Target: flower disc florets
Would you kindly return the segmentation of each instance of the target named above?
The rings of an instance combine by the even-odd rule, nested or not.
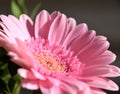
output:
[[[77,59],[77,55],[76,57],[73,52],[71,52],[65,48],[59,45],[55,44],[50,44],[48,40],[42,39],[40,37],[35,39],[33,38],[32,38],[28,40],[25,41],[25,42],[31,51],[33,55],[35,60],[39,65],[40,69],[39,68],[39,72],[45,75],[49,75],[50,76],[52,75],[54,77],[61,78],[61,76],[77,75],[81,75],[80,74],[82,70],[81,64],[78,58]]]

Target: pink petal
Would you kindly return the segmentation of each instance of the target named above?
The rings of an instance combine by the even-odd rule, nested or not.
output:
[[[23,43],[25,42],[20,41],[22,40],[16,39],[16,41],[17,45],[12,45],[14,49],[15,50],[10,49],[10,52],[7,54],[12,57],[11,60],[15,62],[17,64],[23,67],[31,68],[33,65],[33,58],[30,58],[34,56],[32,54],[28,47]]]
[[[64,94],[64,93],[62,93],[62,91],[60,89],[58,85],[53,85],[52,86],[50,85],[50,87],[49,87],[49,83],[46,83],[47,82],[43,83],[43,85],[40,86],[40,88],[43,94]],[[55,83],[55,82],[54,83]],[[48,86],[47,85],[48,85]],[[47,87],[46,86],[47,86]]]
[[[69,33],[73,31],[71,30],[74,30],[76,25],[76,21],[72,18],[68,18],[70,19],[67,19],[67,22],[66,31],[64,35],[64,37],[62,41],[64,42]],[[66,45],[63,45],[63,47],[66,47]]]
[[[45,10],[41,11],[37,16],[35,22],[35,37],[38,38],[36,37],[40,36],[46,39],[48,35],[50,23],[50,18],[49,13]]]
[[[112,65],[109,65],[105,67],[109,69],[107,70],[111,71],[103,76],[104,77],[116,77],[120,76],[120,68],[117,67]]]
[[[58,86],[59,84],[60,86],[61,81],[59,79],[51,78],[53,77],[48,77],[48,80],[53,83],[53,84]]]
[[[99,56],[96,57],[91,59],[92,60],[87,60],[85,61],[87,65],[87,66],[96,65],[104,65],[111,64],[114,60],[115,62],[116,57],[117,56],[113,53],[109,51],[105,51],[104,53]]]
[[[49,16],[51,16],[51,20],[54,21],[54,19],[60,15],[62,14],[58,11],[56,11],[54,12]]]
[[[50,91],[52,92],[49,94],[66,94],[68,92],[65,92],[58,87],[60,86],[56,86],[52,87]]]
[[[56,79],[52,78],[49,77],[48,79],[53,83],[53,87],[51,87],[50,92],[49,90],[50,94],[55,94],[53,93],[57,91],[55,90],[58,90],[56,94],[58,93],[59,94],[59,93],[62,94],[90,94],[90,89],[87,84],[84,83],[77,80],[78,79],[68,78],[62,79],[61,81]]]
[[[60,15],[57,17],[55,19],[52,23],[50,27],[48,38],[48,39],[51,43],[52,44],[56,43],[59,44],[61,43],[64,37],[65,32],[66,28],[67,19],[65,15],[63,14],[61,15]]]
[[[58,86],[53,86],[50,91],[51,91],[51,94],[56,94],[54,93],[59,94],[77,94],[77,91],[73,88],[72,87],[65,84],[63,84],[65,85],[61,84]]]
[[[76,22],[74,18],[71,18],[67,19],[67,27],[65,36],[67,36],[76,26]]]
[[[24,68],[31,68],[32,67],[32,63],[29,59],[27,60],[24,58],[20,58],[16,53],[10,52],[7,54],[12,57],[11,60],[12,61],[18,65]],[[28,64],[28,62],[29,62],[29,63]]]
[[[30,90],[35,90],[39,89],[39,81],[37,80],[24,79],[22,81],[22,87]]]
[[[103,78],[95,78],[89,82],[87,82],[91,87],[100,88],[109,90],[114,91],[118,91],[119,89],[119,88],[116,83],[115,83],[111,80]]]
[[[2,34],[4,33],[0,33],[0,46],[1,46],[8,51],[11,51],[9,50],[14,51],[15,46],[12,45],[15,45],[14,42],[13,41],[9,41],[8,39],[10,39],[6,36]],[[12,44],[11,42],[12,42],[13,42]]]
[[[23,27],[24,28],[26,28],[23,30],[27,30],[26,31],[29,32],[30,36],[32,37],[36,36],[34,34],[34,24],[30,17],[26,16],[28,15],[23,14],[19,16],[21,17],[19,19]],[[25,31],[24,31],[24,32],[25,32]]]
[[[34,69],[31,69],[31,70],[36,78],[42,80],[46,80],[46,78],[41,74]]]
[[[69,86],[73,88],[72,90],[78,89],[77,90],[77,94],[90,94],[90,88],[87,84],[83,82],[78,80],[78,79],[71,78],[67,78],[63,80],[65,81],[64,82],[69,85]]]
[[[91,88],[91,90],[92,94],[108,94],[103,91],[99,89],[95,88]]]
[[[18,54],[22,57],[28,56],[27,57],[30,56],[31,60],[32,58],[31,57],[33,56],[32,52],[30,50],[24,42],[17,38],[16,37],[17,48],[16,48],[19,53]],[[19,45],[20,45],[20,46],[19,47]],[[26,58],[26,59],[27,59],[28,58]]]
[[[21,28],[20,28],[18,23],[15,22],[18,20],[14,19],[13,18],[13,17],[10,18],[6,16],[2,15],[0,15],[1,20],[5,23],[4,24],[8,30],[8,31],[4,31],[7,33],[9,31],[13,36],[21,39],[22,40],[24,40],[28,38],[26,37],[27,35],[23,35],[25,34],[21,32]],[[11,20],[11,18],[12,18],[12,19]],[[30,35],[28,35],[28,36],[29,36]]]
[[[23,24],[24,23],[19,22],[21,21],[19,20],[15,17],[11,15],[9,15],[8,18],[9,18],[14,21],[14,22],[16,25],[16,27],[20,29],[19,32],[22,32],[23,33],[23,37],[24,35],[27,40],[30,36],[29,32],[27,31]],[[17,32],[18,32],[18,31],[17,31]]]
[[[39,86],[42,92],[42,93],[47,94],[51,94],[51,88],[52,88],[54,84],[52,82],[51,84],[51,80],[50,82],[47,78],[46,80],[42,80],[39,82]]]
[[[20,67],[17,71],[20,76],[26,79],[30,79],[33,80],[31,79],[36,80],[37,79],[31,71],[26,69],[21,68]]]
[[[40,87],[41,90],[43,94],[51,94],[49,89],[42,87]]]
[[[65,38],[69,33],[70,32],[75,28],[76,24],[76,22],[74,18],[68,18],[67,21],[66,30],[64,35],[64,39],[65,39]],[[51,21],[53,22],[55,18],[63,14],[59,13],[61,12],[56,11],[52,13],[51,16]],[[65,40],[63,40],[63,41],[64,41]]]
[[[110,65],[97,65],[99,66],[95,65],[93,66],[87,66],[89,67],[85,66],[87,67],[83,70],[83,75],[81,75],[87,77],[92,76],[98,76],[111,77],[115,77],[120,76],[120,69],[117,67]]]
[[[105,40],[102,39],[104,38],[96,37],[96,39],[94,39],[94,41],[90,43],[90,44],[85,47],[84,48],[81,52],[80,50],[78,57],[79,57],[81,61],[85,62],[87,60],[91,60],[92,57],[96,58],[96,56],[100,56],[102,54],[107,50],[109,46],[109,42]]]
[[[27,52],[24,53],[31,54],[31,51],[30,50],[25,43],[18,38],[16,38],[16,42],[19,49],[19,50],[23,50]],[[20,48],[19,46],[20,44]]]
[[[73,30],[67,35],[65,40],[63,44],[65,46],[68,48],[71,47],[71,43],[77,38],[83,35],[84,33],[85,35],[85,33],[88,29],[86,24],[82,23],[84,24],[78,24],[80,25],[76,26],[77,27]]]
[[[11,34],[11,33],[5,25],[4,23],[0,22],[1,27],[2,25],[3,30],[0,30],[0,36],[6,39],[6,41],[8,41],[14,43],[15,43],[14,35]]]
[[[59,88],[62,93],[60,94],[68,94],[66,93],[71,94],[76,94],[78,90],[76,89],[74,85],[73,86],[69,84],[63,83],[62,83],[58,86]]]
[[[79,36],[79,37],[74,40],[74,42],[72,42],[70,46],[71,48],[70,49],[74,51],[74,53],[79,55],[81,52],[83,48],[84,50],[84,47],[88,46],[90,42],[91,43],[94,39],[96,34],[94,31],[89,31],[85,33],[84,34]]]

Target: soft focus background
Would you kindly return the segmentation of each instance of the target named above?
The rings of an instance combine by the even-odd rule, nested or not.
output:
[[[45,9],[51,13],[52,12],[56,10],[57,11],[59,11],[67,15],[67,17],[72,17],[76,19],[77,23],[87,23],[90,30],[91,29],[95,29],[98,35],[103,35],[107,37],[109,42],[111,43],[110,48],[110,50],[117,54],[117,60],[112,64],[114,64],[120,67],[120,0],[25,0],[26,2],[26,4],[29,10],[28,11],[30,12],[34,6],[38,3],[41,3],[41,7],[40,10]],[[7,15],[11,13],[10,10],[10,0],[0,0],[0,14],[5,14]],[[120,87],[120,77],[118,78],[113,79]],[[120,94],[120,91],[116,92],[108,92],[108,94]],[[27,93],[20,92],[22,93],[20,94],[30,94],[28,90],[22,90]]]

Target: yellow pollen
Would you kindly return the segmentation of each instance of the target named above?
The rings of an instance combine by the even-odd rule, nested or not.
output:
[[[38,56],[39,55],[35,56],[35,58],[39,63],[41,65],[48,70],[52,71],[52,72],[56,71],[54,72],[64,72],[66,69],[64,65],[62,64],[61,64],[60,60],[57,59],[51,56],[50,54],[43,53],[41,54]]]

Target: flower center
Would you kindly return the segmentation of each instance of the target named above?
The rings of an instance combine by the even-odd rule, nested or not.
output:
[[[42,53],[40,54],[36,56],[35,55],[35,59],[39,62],[39,64],[45,68],[46,69],[52,72],[62,72],[66,71],[66,69],[65,65],[61,64],[61,62],[58,57],[57,59],[56,57],[51,55],[48,53]]]
[[[32,38],[30,39],[25,41],[27,45],[30,49],[34,57],[34,58],[39,65],[39,72],[45,75],[50,75],[51,77],[51,75],[55,77],[60,77],[58,78],[68,75],[66,76],[71,75],[80,75],[81,71],[80,68],[81,70],[81,63],[77,57],[77,56],[74,55],[73,52],[70,51],[59,45],[55,44],[53,44],[51,45],[48,40],[43,39],[39,38],[34,39]]]

